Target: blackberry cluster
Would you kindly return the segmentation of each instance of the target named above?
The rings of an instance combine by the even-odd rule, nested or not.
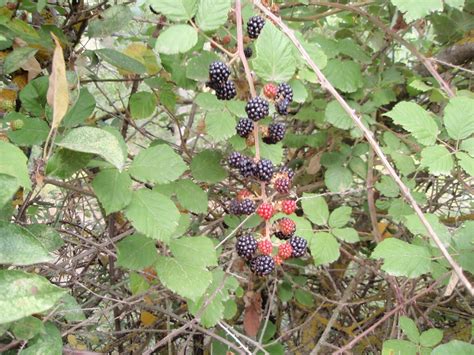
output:
[[[272,257],[268,255],[259,255],[251,260],[250,263],[250,268],[256,275],[261,276],[265,276],[269,274],[273,271],[275,267],[275,263]]]
[[[307,242],[306,240],[302,238],[297,236],[294,236],[290,238],[289,243],[291,245],[292,249],[292,257],[299,257],[303,256],[306,252],[307,248]]]
[[[265,20],[262,17],[258,16],[253,16],[248,20],[247,25],[247,32],[249,37],[253,39],[259,38],[258,37],[265,24]]]
[[[266,182],[270,181],[272,179],[274,171],[274,167],[271,161],[266,159],[260,159],[256,165],[255,176],[260,180]]]
[[[290,85],[286,83],[282,83],[278,85],[277,90],[275,105],[276,111],[281,115],[287,115],[288,113],[288,107],[292,101],[293,99],[293,91]]]
[[[257,121],[263,118],[269,114],[269,105],[268,101],[260,97],[256,97],[249,100],[246,105],[245,110],[249,118],[253,120],[253,121]]]
[[[254,176],[256,168],[256,163],[251,159],[247,157],[243,157],[239,170],[242,176],[247,178],[248,177]]]
[[[240,168],[245,157],[243,155],[238,152],[232,152],[229,156],[227,161],[229,166],[232,168]]]
[[[252,57],[253,53],[253,51],[251,47],[246,47],[244,50],[244,54],[246,58],[248,58]]]
[[[236,200],[232,200],[230,204],[229,209],[230,213],[236,215],[249,215],[255,212],[256,208],[255,202],[253,200],[249,199],[245,199],[241,201]]]
[[[238,238],[235,246],[237,253],[240,257],[247,259],[250,259],[253,255],[257,249],[257,241],[252,235],[248,234],[242,236]]]
[[[240,119],[236,127],[236,131],[239,136],[243,138],[247,138],[251,133],[253,131],[254,125],[253,121],[247,118],[244,118]]]
[[[289,191],[291,187],[291,181],[289,178],[285,177],[280,177],[276,179],[273,185],[275,190],[279,193],[282,194],[287,194]]]
[[[217,98],[220,100],[230,100],[236,96],[236,91],[235,84],[231,81],[228,80],[230,74],[230,70],[223,62],[219,61],[215,61],[210,64],[209,69],[209,80],[206,85],[215,90]]]
[[[281,141],[284,137],[286,129],[286,125],[283,123],[273,123],[268,126],[268,135],[265,137],[263,137],[263,141],[268,144],[275,144]]]

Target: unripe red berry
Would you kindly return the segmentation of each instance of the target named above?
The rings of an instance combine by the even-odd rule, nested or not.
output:
[[[274,214],[274,210],[272,204],[264,202],[259,206],[257,210],[257,214],[265,220],[269,220],[273,215]]]
[[[284,200],[282,203],[282,212],[288,215],[293,214],[296,209],[296,201],[292,200]]]
[[[269,83],[264,86],[263,91],[264,95],[269,99],[273,99],[276,97],[278,89],[277,86],[271,83]]]
[[[288,243],[284,243],[279,246],[278,252],[278,256],[280,256],[283,260],[286,259],[290,258],[292,255],[293,250],[292,246]]]
[[[283,259],[278,255],[275,255],[273,258],[276,265],[281,265],[283,263]]]
[[[258,243],[258,249],[261,254],[266,255],[271,255],[273,248],[272,242],[270,240],[266,239],[259,242]]]

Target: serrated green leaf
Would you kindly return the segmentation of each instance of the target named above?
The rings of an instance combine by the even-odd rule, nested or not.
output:
[[[199,28],[205,32],[210,31],[216,30],[221,26],[226,23],[231,6],[231,0],[200,0],[198,9],[196,17],[196,22]]]
[[[0,324],[17,320],[29,315],[43,312],[51,308],[64,295],[66,291],[52,284],[44,277],[15,270],[0,270]]]
[[[86,319],[85,315],[81,307],[78,303],[76,299],[72,296],[66,293],[59,301],[59,305],[57,312],[63,315],[67,322],[78,322],[82,321]]]
[[[352,174],[350,170],[344,167],[340,166],[334,166],[327,169],[324,176],[324,180],[326,185],[330,191],[335,192],[340,192],[348,190],[352,184],[353,179]]]
[[[442,0],[425,0],[421,1],[415,0],[391,0],[392,4],[396,6],[404,15],[405,20],[408,22],[422,18],[426,16],[432,12],[439,11],[443,10],[443,4]]]
[[[101,16],[93,18],[88,27],[88,37],[106,37],[125,28],[129,21],[133,18],[133,14],[130,7],[126,5],[117,5],[107,8],[105,11],[101,12]]]
[[[432,227],[441,240],[445,246],[449,246],[451,241],[451,235],[447,227],[439,222],[439,218],[435,215],[426,213],[424,215],[426,219]],[[405,217],[405,224],[409,231],[415,235],[422,235],[428,237],[429,235],[425,226],[421,222],[419,218],[416,214],[411,214]],[[433,241],[429,240],[431,244],[435,245]]]
[[[208,80],[209,74],[209,65],[214,61],[218,60],[219,58],[214,52],[204,51],[198,55],[189,60],[186,67],[186,77],[198,81],[204,81]]]
[[[171,20],[176,21],[189,20],[193,18],[196,13],[197,9],[198,0],[150,0],[149,3],[153,8],[156,11],[161,13]]]
[[[411,319],[405,316],[401,316],[399,320],[399,324],[404,333],[408,338],[411,342],[418,343],[420,339],[420,334],[418,329],[414,321]]]
[[[144,64],[137,60],[127,55],[113,49],[105,48],[94,51],[101,59],[114,66],[118,69],[124,71],[133,73],[140,74],[146,73],[146,68]]]
[[[380,181],[375,184],[375,188],[386,197],[397,197],[400,193],[400,191],[398,186],[395,182],[392,177],[385,175],[383,175],[380,180]]]
[[[342,107],[337,101],[333,100],[326,106],[325,113],[325,121],[333,125],[338,128],[343,129],[350,129],[354,127],[354,124],[350,116],[346,113]]]
[[[421,151],[421,166],[428,168],[429,172],[434,175],[449,175],[454,166],[453,158],[450,152],[444,146],[438,145],[426,147]]]
[[[221,112],[220,110],[224,108],[224,104],[223,102],[218,100],[214,94],[207,92],[205,93],[200,93],[196,96],[195,101],[196,104],[202,108],[211,111],[217,110]]]
[[[131,165],[129,171],[132,176],[137,179],[144,182],[159,183],[165,183],[176,180],[185,171],[187,167],[182,158],[169,146],[165,144],[161,144],[144,149],[136,156]]]
[[[173,25],[161,32],[156,42],[156,50],[160,53],[167,54],[171,55],[180,53],[184,53],[188,51],[196,45],[198,38],[196,30],[192,26],[181,24]]]
[[[11,223],[0,221],[0,264],[27,265],[51,261],[52,257],[43,245],[26,229],[20,226]]]
[[[432,347],[440,343],[443,338],[443,331],[438,329],[433,328],[423,332],[420,337],[420,344],[423,346],[428,347]]]
[[[85,168],[89,161],[92,159],[93,155],[91,154],[78,152],[67,149],[61,149],[54,154],[49,160],[46,169],[46,175],[51,176],[57,177],[62,179],[66,179],[70,177],[81,168]]]
[[[72,130],[59,142],[55,143],[59,146],[75,151],[79,152],[95,154],[100,156],[121,171],[125,162],[126,156],[122,150],[121,143],[113,134],[105,130],[93,127],[80,127]]]
[[[198,154],[194,157],[191,163],[191,171],[194,178],[200,181],[211,183],[216,183],[221,181],[225,179],[228,175],[227,171],[223,168],[221,164],[222,156],[220,152],[211,150],[204,150]]]
[[[356,91],[363,86],[363,82],[361,70],[360,66],[356,62],[347,60],[343,61],[338,59],[333,59],[328,61],[328,63],[323,71],[329,81],[338,89],[344,92],[351,93]]]
[[[172,240],[170,244],[170,248],[174,256],[175,257],[180,260],[186,260],[189,264],[193,264],[199,267],[212,266],[217,266],[217,257],[214,245],[210,239],[206,237],[199,236],[197,237],[186,237]]]
[[[452,354],[461,355],[472,355],[474,352],[474,345],[469,343],[457,340],[453,340],[447,343],[438,346],[432,351],[431,355],[454,355]]]
[[[360,241],[359,235],[358,234],[356,230],[352,228],[336,228],[331,230],[332,234],[333,234],[339,239],[348,243],[355,243]]]
[[[309,246],[316,266],[321,265],[325,265],[335,261],[339,258],[340,254],[339,246],[340,247],[338,242],[334,236],[328,233],[324,232],[320,232],[314,234],[310,241]]]
[[[417,355],[417,346],[411,342],[404,340],[388,340],[383,343],[382,355]]]
[[[224,111],[210,111],[206,116],[205,123],[207,132],[214,142],[220,142],[229,138],[235,134],[235,129],[236,123],[233,117],[228,112]]]
[[[29,59],[33,58],[38,50],[30,47],[20,47],[16,48],[8,54],[4,60],[3,67],[3,74],[9,74],[21,68]]]
[[[474,176],[474,158],[467,154],[463,152],[457,152],[456,155],[457,160],[458,158],[458,163],[470,176]]]
[[[467,152],[470,156],[474,157],[474,137],[462,141],[459,148]]]
[[[108,215],[114,212],[120,211],[130,203],[132,196],[132,180],[127,172],[120,172],[115,169],[102,170],[99,174],[97,174],[92,183],[94,191],[107,214]]]
[[[187,179],[177,181],[176,185],[176,189],[177,197],[179,202],[184,208],[189,210],[195,213],[206,213],[208,206],[208,198],[206,192],[198,185],[191,180]]]
[[[381,269],[393,276],[404,276],[410,278],[415,278],[430,271],[431,257],[428,248],[421,246],[413,245],[395,238],[388,238],[378,244],[371,256],[372,259],[385,259]]]
[[[346,225],[349,221],[351,216],[352,210],[352,208],[347,206],[344,206],[337,208],[333,211],[331,213],[329,217],[329,226],[332,228],[340,228]]]
[[[467,221],[456,231],[455,238],[453,238],[455,242],[458,255],[457,259],[461,266],[466,270],[473,274],[474,274],[474,258],[471,257],[474,253],[474,221]]]
[[[29,82],[21,91],[19,96],[22,103],[22,107],[33,115],[36,116],[43,116],[46,103],[46,96],[49,84],[49,77],[39,77]]]
[[[450,6],[451,7],[459,9],[457,10],[462,10],[464,6],[465,2],[465,0],[444,0],[444,2],[445,4]]]
[[[137,231],[151,238],[163,241],[168,242],[170,237],[178,227],[178,223],[180,216],[179,212],[174,203],[167,197],[156,192],[146,189],[141,189],[133,192],[132,200],[125,210],[125,214]]]
[[[26,146],[41,145],[46,139],[48,135],[50,129],[47,123],[43,119],[27,117],[21,114],[14,112],[16,113],[10,113],[6,118],[6,120],[12,119],[17,120],[21,120],[24,126],[19,129],[8,131],[7,135],[10,140],[17,145],[22,146]]]
[[[81,88],[77,101],[74,104],[68,111],[64,117],[61,123],[62,126],[70,128],[83,123],[87,118],[91,116],[96,106],[96,102],[94,96],[85,88]]]
[[[313,307],[314,305],[314,299],[311,293],[305,290],[298,288],[294,291],[294,296],[297,302],[307,307]]]
[[[152,115],[156,108],[157,102],[157,97],[152,93],[143,91],[135,93],[131,96],[129,100],[130,110],[131,116],[135,119],[147,118]]]
[[[117,265],[132,270],[141,270],[153,264],[157,261],[158,254],[155,245],[156,241],[139,234],[135,234],[127,237],[118,243],[117,244]]]
[[[52,227],[48,225],[42,224],[31,224],[24,227],[33,235],[35,239],[39,241],[47,251],[52,252],[60,248],[64,243],[59,233]]]
[[[406,130],[412,133],[415,138],[420,143],[424,145],[431,145],[435,143],[439,131],[435,121],[428,112],[416,103],[408,102],[399,102],[392,110],[384,115],[391,117],[395,123],[401,125]]]
[[[272,22],[267,21],[258,38],[255,43],[256,58],[252,62],[253,67],[257,75],[266,81],[273,81],[277,82],[288,81],[293,75],[296,69],[296,65],[292,50],[292,45],[288,38],[271,23]]]
[[[31,189],[31,184],[28,171],[27,164],[27,159],[23,152],[19,148],[12,144],[0,140],[0,174],[8,175],[13,177],[17,179],[18,184],[26,188],[27,189]]]
[[[315,194],[304,193],[301,202],[303,210],[306,216],[314,223],[318,225],[326,225],[328,220],[329,215],[329,211],[327,203],[323,197],[315,197]]]

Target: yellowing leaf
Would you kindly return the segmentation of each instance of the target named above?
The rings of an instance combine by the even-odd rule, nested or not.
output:
[[[57,38],[54,34],[51,34],[54,40],[56,45],[53,56],[52,69],[52,73],[49,79],[49,86],[47,94],[47,102],[53,109],[53,114],[52,129],[59,127],[60,122],[65,115],[68,109],[69,100],[68,85],[66,75],[66,70],[63,52],[62,48]]]
[[[145,326],[150,326],[154,324],[156,322],[157,318],[157,317],[152,314],[151,313],[146,311],[142,311],[140,315],[140,319],[142,324]]]

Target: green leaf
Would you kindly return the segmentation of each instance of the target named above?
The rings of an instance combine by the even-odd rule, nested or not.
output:
[[[102,12],[100,17],[96,17],[89,23],[88,30],[88,37],[106,37],[114,33],[124,29],[128,24],[129,21],[133,18],[133,14],[130,7],[126,5],[116,5],[108,8]]]
[[[462,141],[459,148],[467,152],[470,156],[474,157],[474,137]]]
[[[117,244],[117,265],[132,270],[141,270],[153,264],[157,261],[158,254],[155,245],[156,241],[139,234],[135,234],[127,237],[118,243]]]
[[[33,316],[29,316],[19,320],[15,322],[11,328],[11,330],[15,337],[22,340],[28,340],[40,333],[45,332],[43,322],[39,319]]]
[[[146,68],[144,64],[137,60],[127,55],[115,50],[107,48],[103,48],[95,51],[96,54],[103,60],[121,70],[133,73],[141,74],[146,73]]]
[[[460,96],[451,98],[445,109],[444,116],[444,124],[449,135],[453,139],[458,140],[467,138],[474,133],[474,99],[464,96]]]
[[[384,262],[381,269],[393,276],[404,276],[410,278],[415,278],[430,271],[431,257],[427,248],[421,246],[413,245],[395,238],[388,238],[378,244],[371,256],[372,259],[379,259],[383,258]]]
[[[50,130],[48,124],[43,120],[38,118],[34,118],[28,117],[16,112],[12,112],[5,117],[5,121],[21,120],[23,122],[23,126],[19,129],[8,131],[7,135],[10,140],[17,145],[22,146],[28,146],[39,145],[43,143],[46,139]]]
[[[63,315],[67,322],[71,323],[72,322],[78,322],[82,321],[86,319],[85,315],[81,307],[78,303],[74,297],[68,294],[66,294],[60,299],[59,303],[60,305],[57,311],[58,313]]]
[[[417,355],[417,346],[411,342],[404,340],[388,340],[383,343],[382,355]]]
[[[130,108],[130,112],[133,118],[136,119],[146,118],[152,115],[156,108],[157,102],[157,98],[153,93],[147,92],[138,92],[133,94],[130,98],[129,102]]]
[[[99,155],[108,162],[120,170],[122,169],[126,159],[119,140],[111,133],[105,130],[93,127],[79,127],[70,131],[57,145],[74,151]]]
[[[174,203],[167,197],[156,192],[146,189],[141,189],[133,192],[132,201],[125,210],[125,215],[131,222],[138,232],[142,233],[151,238],[163,241],[168,242],[170,237],[177,228],[180,215]]]
[[[399,323],[400,327],[408,338],[408,339],[414,343],[418,343],[420,339],[420,334],[418,329],[414,321],[411,319],[405,316],[401,316],[399,320]]]
[[[406,130],[412,133],[415,138],[420,143],[424,145],[433,145],[435,142],[439,131],[435,121],[428,112],[416,103],[408,102],[399,102],[392,110],[384,115],[391,117],[395,123],[401,125]]]
[[[46,103],[46,96],[49,84],[49,77],[39,77],[29,82],[21,91],[19,96],[22,103],[22,108],[23,108],[35,116],[43,116]]]
[[[277,165],[281,163],[283,158],[283,152],[284,154],[282,142],[280,142],[276,144],[264,144],[261,139],[259,139],[260,143],[260,153],[261,157],[267,159],[271,160],[274,165]],[[254,153],[254,146],[252,150]]]
[[[349,221],[351,216],[352,210],[352,208],[347,206],[343,206],[338,208],[333,211],[332,212],[329,217],[329,226],[332,228],[340,228],[346,225]]]
[[[363,82],[361,70],[359,65],[355,62],[346,60],[344,61],[336,59],[328,60],[328,63],[323,71],[329,81],[338,89],[344,92],[351,93],[356,91],[363,86]]]
[[[102,170],[99,174],[97,174],[92,183],[94,191],[102,206],[108,215],[121,210],[129,204],[132,198],[132,180],[127,172],[120,172],[115,169]]]
[[[53,355],[61,355],[63,352],[63,346],[60,331],[50,322],[45,323],[45,334],[38,334],[35,338],[28,342],[28,347],[20,352],[23,354],[28,355],[40,355],[44,354]]]
[[[54,228],[44,224],[32,224],[30,225],[26,225],[25,227],[35,238],[37,240],[41,243],[48,252],[52,252],[60,248],[64,243],[60,235]]]
[[[144,182],[159,183],[166,183],[175,180],[183,174],[187,167],[183,160],[171,147],[166,144],[161,144],[159,145],[153,146],[141,151],[134,159],[130,167],[129,171],[132,176],[137,179]]]
[[[467,154],[463,152],[457,152],[456,155],[457,160],[458,158],[458,163],[470,176],[474,176],[474,158]]]
[[[14,224],[0,221],[0,264],[27,265],[51,261],[52,257],[41,243],[29,231],[24,228]]]
[[[205,32],[215,30],[227,22],[228,14],[230,10],[231,4],[231,0],[200,0],[198,9],[196,17],[196,22],[200,29]]]
[[[356,230],[352,228],[337,228],[331,230],[332,234],[333,234],[339,239],[348,243],[355,243],[360,241],[359,235],[358,234]]]
[[[190,59],[186,67],[186,77],[198,81],[204,81],[208,80],[209,74],[209,67],[212,62],[218,60],[219,58],[214,52],[204,51],[198,55]]]
[[[266,20],[266,23],[255,43],[256,57],[252,62],[253,67],[257,75],[265,81],[273,81],[277,82],[288,81],[294,75],[296,68],[296,63],[292,51],[292,45],[288,38],[270,22]]]
[[[328,220],[329,215],[329,211],[328,206],[324,198],[320,196],[319,197],[315,194],[304,193],[301,202],[303,210],[306,216],[314,223],[318,225],[326,225]]]
[[[66,179],[72,176],[76,172],[80,169],[86,167],[86,166],[93,156],[90,154],[78,152],[67,149],[61,149],[54,154],[49,160],[46,169],[46,174],[49,176],[54,176],[62,179]]]
[[[187,179],[182,180],[178,180],[176,188],[178,200],[183,207],[195,213],[206,213],[208,208],[208,198],[206,192],[201,189],[202,188],[191,180]]]
[[[454,166],[453,158],[450,152],[444,146],[438,145],[426,147],[421,152],[421,167],[427,167],[430,173],[431,174],[439,176],[440,175],[449,175]]]
[[[4,60],[3,67],[3,74],[9,74],[21,68],[29,59],[33,58],[38,50],[30,47],[20,47],[15,49],[8,54]]]
[[[191,171],[194,178],[200,181],[211,183],[216,183],[221,181],[225,179],[228,175],[227,171],[223,168],[221,164],[222,156],[220,152],[211,150],[204,150],[198,154],[194,157],[191,163]]]
[[[170,244],[170,248],[175,258],[179,260],[184,260],[198,267],[217,266],[217,257],[212,240],[206,237],[198,236],[196,237],[186,237],[172,240]]]
[[[439,222],[439,218],[433,214],[424,214],[425,217],[445,246],[449,246],[451,239],[451,235],[447,227]],[[426,227],[422,224],[419,218],[416,214],[412,213],[409,215],[405,216],[405,225],[412,234],[417,235],[422,235],[426,237],[429,237]],[[430,242],[434,245],[433,243],[430,237]]]
[[[433,328],[423,332],[420,337],[420,344],[423,346],[428,347],[432,347],[436,345],[442,341],[443,337],[443,331],[438,329]]]
[[[131,293],[134,295],[140,294],[144,292],[150,288],[150,285],[144,276],[141,275],[131,271],[130,276],[129,285]]]
[[[226,111],[212,111],[207,114],[205,119],[206,129],[207,133],[212,137],[213,142],[220,142],[226,140],[231,137],[235,134],[235,129],[236,123],[234,119],[231,114]]]
[[[0,324],[17,320],[30,315],[46,311],[55,305],[56,302],[64,295],[66,291],[52,284],[44,277],[15,270],[0,270]]]
[[[27,164],[27,158],[24,154],[19,148],[12,144],[0,141],[0,174],[8,175],[13,177],[17,179],[18,184],[22,186],[27,189],[31,189],[31,184],[28,171]]]
[[[347,113],[337,101],[333,100],[326,106],[325,113],[325,121],[340,129],[350,129],[354,127],[354,124],[351,118]],[[354,104],[351,105],[354,106]]]
[[[160,53],[167,54],[171,55],[180,53],[184,53],[188,51],[196,45],[198,38],[196,30],[192,26],[181,24],[173,25],[169,27],[165,30],[161,32],[156,42],[156,50]]]
[[[161,13],[171,20],[176,21],[189,20],[193,18],[196,13],[197,9],[198,0],[152,0],[150,3],[154,10]]]
[[[472,355],[474,352],[474,345],[461,341],[457,340],[453,340],[448,343],[437,346],[432,352],[431,355]]]
[[[289,83],[293,91],[294,97],[293,95],[293,100],[298,103],[304,103],[306,100],[308,96],[308,92],[306,88],[301,80],[291,80]]]
[[[471,257],[474,253],[474,221],[468,221],[461,226],[456,232],[454,240],[456,245],[456,249],[459,254],[457,258],[459,263],[460,263],[461,267],[473,274],[474,274],[474,258]]]
[[[296,301],[304,306],[309,307],[313,307],[314,305],[314,299],[311,293],[305,290],[298,288],[297,288],[294,293],[294,294]]]
[[[457,10],[462,10],[464,6],[465,2],[465,0],[444,0],[444,3],[449,6],[455,8],[459,9]]]
[[[335,237],[329,233],[323,232],[319,232],[314,234],[310,241],[309,246],[316,266],[321,265],[326,265],[337,260],[340,255],[339,244]]]
[[[375,184],[375,188],[386,197],[397,197],[400,193],[399,187],[398,186],[391,176],[383,175],[380,180],[380,181]]]
[[[4,174],[0,174],[0,208],[10,201],[20,186],[17,179],[15,177],[8,175]]]
[[[211,93],[207,92],[205,93],[199,93],[195,98],[195,103],[202,108],[211,111],[217,110],[221,110],[225,107],[223,102],[218,100],[216,96]]]
[[[324,180],[327,187],[331,192],[341,192],[345,191],[349,189],[352,183],[352,174],[350,170],[344,167],[340,166],[334,166],[327,169],[324,176]]]
[[[164,286],[184,297],[188,298],[193,301],[197,301],[205,292],[207,288],[212,282],[212,273],[202,267],[197,267],[195,263],[193,263],[193,259],[178,260],[178,258],[159,256],[155,265],[157,274]]]

